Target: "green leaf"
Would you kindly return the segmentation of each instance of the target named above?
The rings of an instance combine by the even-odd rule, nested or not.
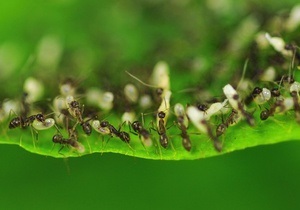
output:
[[[172,93],[171,106],[178,102],[185,104],[189,103],[193,104],[202,100],[201,90],[205,89],[212,96],[216,98],[222,97],[222,86],[232,82],[236,85],[237,81],[230,81],[233,77],[241,79],[241,71],[244,61],[249,58],[249,69],[247,73],[248,79],[256,76],[256,68],[264,68],[274,64],[273,60],[279,59],[277,69],[282,68],[280,59],[285,61],[286,67],[290,62],[275,54],[272,49],[265,49],[258,52],[253,49],[252,43],[260,25],[259,20],[265,15],[254,15],[243,17],[249,12],[245,3],[233,3],[227,4],[228,8],[222,11],[210,9],[203,5],[188,4],[182,7],[177,3],[171,4],[158,3],[153,5],[146,3],[134,7],[116,6],[112,2],[97,6],[79,3],[74,3],[69,12],[64,12],[57,16],[55,12],[49,16],[49,20],[41,19],[31,16],[31,20],[23,22],[23,16],[21,12],[17,13],[21,28],[4,37],[12,37],[16,40],[9,40],[1,45],[3,64],[0,74],[1,78],[1,100],[7,97],[16,98],[21,94],[22,86],[16,76],[20,74],[23,79],[33,75],[45,83],[47,96],[43,102],[50,106],[49,98],[55,97],[58,87],[57,78],[63,75],[69,75],[71,69],[77,80],[88,78],[84,83],[89,85],[83,86],[83,90],[93,86],[115,90],[116,94],[120,93],[121,89],[131,78],[119,72],[125,68],[144,79],[148,77],[147,71],[152,68],[156,61],[162,58],[168,61],[171,66],[171,86]],[[91,136],[86,136],[78,125],[79,141],[85,148],[85,152],[81,153],[71,146],[62,148],[60,144],[54,144],[51,139],[58,131],[54,128],[38,132],[38,138],[32,128],[22,129],[8,129],[9,120],[0,123],[0,143],[18,145],[30,152],[58,158],[75,157],[95,153],[105,153],[110,152],[148,159],[169,160],[189,160],[214,156],[259,145],[270,144],[293,140],[299,140],[300,126],[296,123],[294,111],[289,111],[283,114],[276,114],[265,121],[259,120],[259,111],[265,107],[255,107],[254,117],[256,122],[255,126],[251,127],[243,120],[235,125],[228,128],[225,134],[220,137],[223,147],[221,152],[216,151],[209,136],[201,133],[191,124],[187,131],[192,142],[192,148],[190,152],[186,151],[182,145],[181,130],[174,124],[175,118],[171,116],[167,124],[167,134],[170,140],[170,145],[165,149],[158,143],[159,135],[152,125],[155,120],[150,114],[146,116],[145,128],[151,129],[151,137],[154,142],[153,147],[145,148],[141,142],[138,135],[132,134],[127,126],[122,126],[122,130],[130,133],[131,141],[128,145],[116,137],[104,136],[94,131]],[[27,30],[33,25],[56,26],[61,23],[52,37],[57,38],[58,48],[65,52],[52,66],[44,66],[37,62],[32,64],[30,54],[35,51],[37,43],[36,36],[40,41],[48,37],[47,30],[41,35],[35,32],[22,34],[22,26]],[[299,41],[299,28],[294,32],[278,32],[276,28],[277,19],[265,25],[264,29],[287,38],[292,43]],[[116,127],[121,124],[121,111],[116,109],[109,114],[107,120]],[[216,126],[222,122],[222,116],[216,116],[210,122],[210,126],[214,133]],[[1,19],[6,27],[1,31],[10,31],[12,23],[5,18]],[[79,25],[68,25],[68,20],[78,19],[80,17]],[[84,7],[82,16],[72,12]],[[275,9],[266,7],[266,14]],[[62,128],[62,133],[65,137],[69,135]],[[197,90],[194,92],[181,91],[187,89]],[[39,5],[38,11],[42,11],[44,5]],[[134,71],[144,68],[145,72]],[[24,35],[29,42],[24,43]],[[94,69],[87,71],[81,71],[81,69]],[[215,30],[210,30],[213,24]],[[155,113],[154,107],[150,112]]]
[[[167,131],[172,145],[165,149],[160,146],[158,142],[153,146],[149,148],[144,148],[138,136],[131,134],[130,146],[119,139],[114,137],[103,136],[94,131],[91,136],[80,135],[79,140],[85,147],[85,153],[79,153],[76,149],[68,147],[63,148],[60,153],[58,152],[61,148],[60,144],[54,145],[52,142],[52,136],[57,132],[54,128],[50,131],[40,131],[38,134],[38,141],[35,141],[29,129],[17,129],[9,130],[7,126],[2,125],[2,130],[0,143],[5,144],[16,144],[33,153],[59,158],[72,157],[78,157],[84,155],[95,153],[104,153],[109,152],[122,154],[141,158],[163,160],[190,160],[220,155],[230,152],[260,145],[277,143],[292,140],[299,140],[300,132],[299,125],[295,121],[295,116],[292,112],[272,117],[265,121],[261,121],[255,113],[256,122],[255,127],[251,127],[244,121],[229,127],[224,135],[220,139],[223,145],[223,152],[217,152],[214,148],[212,142],[207,135],[198,133],[192,126],[189,130],[190,136],[192,143],[192,150],[189,152],[183,148],[179,129],[174,125]],[[154,130],[151,135],[154,140],[158,141],[158,135]],[[125,130],[129,131],[125,126]],[[114,121],[112,117],[110,120]]]

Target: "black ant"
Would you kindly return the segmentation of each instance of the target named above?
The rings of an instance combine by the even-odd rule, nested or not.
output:
[[[226,121],[218,125],[216,129],[216,133],[217,137],[218,137],[225,133],[226,130],[229,126],[230,125],[234,123],[235,123],[236,116],[237,118],[238,116],[238,112],[236,110],[232,109],[232,111],[226,120]]]
[[[124,142],[129,143],[130,141],[130,135],[126,132],[117,130],[116,128],[107,121],[102,121],[100,124],[101,127],[103,128],[107,127],[109,130],[111,135],[114,135],[118,137]]]
[[[152,144],[152,140],[151,140],[149,131],[142,126],[142,122],[141,124],[139,121],[135,121],[131,124],[131,128],[132,127],[134,131],[138,133],[140,138],[142,137],[143,143],[147,146],[151,146]]]
[[[77,119],[81,126],[85,134],[89,135],[87,136],[91,135],[92,131],[92,127],[89,122],[90,120],[94,119],[94,117],[89,119],[85,121],[84,121],[82,116],[83,110],[81,110],[79,102],[75,100],[74,100],[69,103],[69,111],[71,115]]]
[[[175,114],[177,117],[177,123],[181,131],[182,143],[183,147],[188,151],[190,151],[192,146],[190,138],[187,132],[187,125],[185,123],[185,118],[187,121],[187,117],[186,119],[185,116],[184,108],[181,104],[177,104],[174,109],[175,113]]]
[[[298,100],[299,102],[298,98],[299,100],[298,93],[295,91],[293,91],[289,94],[292,96],[293,100],[295,113],[296,117],[296,120],[299,124],[300,122],[300,106]]]
[[[162,147],[167,148],[168,144],[169,144],[169,140],[166,133],[166,129],[164,123],[165,123],[164,119],[166,114],[162,111],[160,111],[157,115],[159,119],[158,126],[158,132],[160,140],[160,143]]]
[[[23,128],[27,127],[32,124],[35,119],[36,119],[36,115],[31,115],[33,116],[25,117],[19,116],[12,119],[9,124],[9,129],[13,129],[18,127]]]
[[[55,134],[52,139],[52,140],[54,143],[58,143],[62,145],[62,146],[58,152],[58,153],[62,154],[59,152],[67,145],[69,145],[75,148],[81,153],[85,152],[84,151],[84,149],[83,145],[80,144],[77,139],[77,135],[75,131],[76,130],[69,129],[69,138],[65,138],[60,134]]]

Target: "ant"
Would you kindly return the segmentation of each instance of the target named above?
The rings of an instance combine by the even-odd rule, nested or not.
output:
[[[32,124],[35,119],[36,119],[36,115],[34,115],[27,117],[19,116],[12,119],[9,124],[9,129],[13,129],[18,127],[23,128],[27,127],[31,124]]]
[[[92,126],[88,122],[94,118],[87,119],[89,120],[84,121],[82,116],[83,112],[83,110],[81,110],[79,102],[75,100],[72,100],[72,98],[68,99],[73,101],[70,102],[69,104],[68,102],[69,112],[73,117],[77,119],[81,126],[85,134],[89,135],[87,136],[91,135],[92,131]]]
[[[165,123],[165,119],[164,121],[166,115],[165,112],[161,111],[157,113],[157,115],[159,119],[158,126],[158,132],[160,140],[160,143],[162,147],[167,148],[168,144],[169,144],[169,140],[166,133]]]
[[[197,107],[193,106],[188,106],[186,112],[189,119],[194,125],[198,130],[204,133],[213,141],[215,149],[219,152],[222,150],[222,145],[220,141],[218,139],[213,133],[209,123],[207,119],[205,117],[204,112],[199,110]]]
[[[69,138],[67,138],[67,139],[62,136],[62,134],[55,134],[52,139],[53,143],[58,143],[62,145],[62,146],[58,152],[58,153],[62,154],[59,152],[67,145],[69,145],[73,147],[79,151],[81,153],[83,153],[85,150],[84,146],[80,143],[78,141],[77,134],[74,129],[69,129]]]
[[[216,129],[216,136],[218,137],[225,133],[226,130],[229,126],[230,125],[236,122],[235,121],[235,120],[238,116],[238,112],[236,110],[232,109],[232,111],[226,120],[226,121],[218,125]]]
[[[177,116],[177,122],[181,131],[182,143],[183,147],[188,151],[190,151],[192,146],[190,138],[187,132],[187,127],[188,122],[186,117],[185,114],[184,107],[180,104],[176,104],[174,108],[175,115]]]
[[[236,90],[229,84],[227,84],[227,85],[223,87],[223,91],[225,95],[229,102],[229,103],[232,107],[234,109],[238,111],[238,113],[241,113],[243,117],[245,117],[247,122],[250,126],[254,126],[254,120],[253,116],[244,109],[244,105],[241,102],[239,98],[239,96]]]
[[[104,128],[108,128],[109,129],[109,133],[112,135],[114,135],[119,138],[124,142],[129,143],[130,141],[130,135],[126,132],[118,130],[112,125],[107,121],[103,121],[100,123],[100,127]]]
[[[139,121],[134,121],[131,125],[131,126],[136,133],[138,133],[140,138],[142,137],[142,140],[145,145],[149,147],[150,146],[152,145],[152,139],[150,138],[150,134],[148,130],[145,129]]]

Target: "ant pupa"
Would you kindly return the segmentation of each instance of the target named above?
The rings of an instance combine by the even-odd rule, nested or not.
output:
[[[252,94],[253,100],[254,100],[256,104],[261,105],[259,104],[263,104],[270,100],[272,95],[270,90],[266,88],[255,87],[253,91],[252,90]]]
[[[150,96],[151,95],[145,94],[143,95],[141,95],[139,99],[139,106],[142,107],[140,108],[144,110],[150,108],[153,104],[153,102]]]
[[[97,88],[91,88],[87,90],[86,95],[87,103],[98,107],[104,111],[110,111],[113,107],[114,98],[114,94],[112,92],[106,91],[106,92],[101,90]]]
[[[103,135],[111,134],[110,133],[110,131],[108,127],[106,122],[108,121],[104,121],[100,122],[99,120],[93,120],[91,124],[94,130]]]
[[[32,126],[37,130],[45,130],[50,128],[54,126],[55,124],[55,120],[52,118],[46,118],[46,120],[43,114],[37,114],[35,117],[34,121],[32,122]]]
[[[44,93],[44,87],[43,83],[36,79],[32,77],[30,77],[25,80],[23,87],[24,92],[27,94],[26,99],[29,104],[33,103],[41,99]]]
[[[291,97],[293,98],[293,100],[294,107],[296,118],[296,120],[299,124],[300,122],[300,112],[299,97],[300,87],[300,83],[296,81],[291,85],[290,90]]]
[[[174,105],[174,112],[177,118],[177,123],[181,131],[182,143],[183,147],[188,151],[190,151],[192,147],[190,138],[187,132],[188,124],[188,119],[185,112],[184,107],[182,104],[178,103]]]
[[[134,131],[139,134],[139,138],[141,138],[143,144],[147,147],[148,147],[152,146],[153,143],[151,138],[150,135],[149,131],[143,127],[141,122],[137,121],[133,121],[135,122],[131,123],[131,126]]]
[[[293,7],[290,13],[288,18],[283,26],[290,32],[291,32],[297,29],[298,26],[299,28],[300,22],[300,5],[297,5]]]
[[[251,126],[254,126],[254,120],[253,116],[244,109],[244,105],[241,102],[238,94],[236,90],[229,84],[228,84],[223,87],[223,91],[225,95],[229,102],[229,103],[232,107],[234,109],[238,111],[238,114],[240,114],[245,118],[246,118],[247,123]]]
[[[14,112],[20,112],[20,105],[18,101],[10,99],[5,99],[2,103],[0,107],[0,122],[2,122],[8,118],[12,110],[14,110]]]
[[[187,115],[188,116],[190,120],[199,131],[209,136],[209,138],[213,141],[215,149],[220,152],[222,149],[222,144],[218,139],[213,133],[208,121],[205,117],[205,113],[197,108],[193,106],[189,106],[186,111]]]
[[[166,93],[166,91],[170,90],[170,85],[169,68],[167,63],[163,61],[161,61],[157,63],[154,68],[152,74],[150,78],[150,84],[148,84],[144,82],[135,76],[126,71],[127,74],[138,81],[142,84],[149,87],[157,89],[156,90],[156,95],[162,100]]]
[[[163,90],[170,90],[170,83],[169,72],[169,68],[167,63],[163,61],[159,61],[155,66],[152,73],[150,81],[151,81],[151,84],[157,87],[159,87]]]
[[[275,80],[276,76],[276,71],[274,67],[272,66],[270,66],[265,70],[264,71],[260,76],[259,79],[260,81],[269,82],[273,82]]]
[[[59,87],[61,95],[65,97],[70,96],[75,96],[76,92],[76,86],[75,81],[71,78],[66,78],[60,85],[60,87]]]
[[[125,85],[124,90],[124,95],[126,99],[129,103],[136,103],[138,100],[139,94],[137,89],[135,85],[134,87],[134,85],[129,83],[130,84]]]
[[[127,110],[129,111],[125,111],[122,116],[121,118],[123,123],[124,121],[127,125],[131,122],[135,121],[136,117],[136,115],[134,111],[132,110]]]
[[[293,52],[290,51],[285,48],[286,45],[284,40],[282,38],[278,37],[271,37],[269,33],[267,33],[266,32],[265,37],[269,43],[276,51],[280,53],[284,56],[292,57],[293,56]]]
[[[84,153],[85,152],[85,148],[79,141],[78,143],[77,135],[75,130],[69,129],[69,138],[67,138],[67,139],[62,136],[62,134],[55,134],[52,139],[53,143],[58,143],[62,145],[62,146],[58,152],[58,153],[67,145],[68,145],[74,148],[80,153]]]
[[[52,108],[54,112],[54,117],[57,124],[62,125],[65,123],[65,118],[69,113],[65,98],[60,96],[58,96],[53,99],[53,106]]]

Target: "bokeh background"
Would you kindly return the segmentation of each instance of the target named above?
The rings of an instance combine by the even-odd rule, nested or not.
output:
[[[7,97],[18,94],[27,75],[37,75],[42,78],[46,78],[50,75],[61,74],[69,70],[76,77],[114,78],[114,83],[119,84],[123,82],[120,74],[115,74],[125,67],[134,72],[152,69],[155,63],[161,59],[166,60],[175,71],[185,69],[201,69],[203,74],[213,66],[223,62],[227,58],[218,56],[226,40],[231,39],[232,31],[243,18],[253,14],[262,23],[269,17],[278,13],[290,10],[297,0],[275,1],[260,1],[256,0],[239,2],[231,0],[217,0],[195,1],[188,0],[94,1],[65,0],[33,1],[0,1],[0,37],[1,97]],[[290,142],[253,148],[217,157],[192,161],[158,161],[146,160],[114,154],[97,154],[65,160],[39,156],[25,151],[17,146],[7,145],[0,145],[0,209],[173,209],[295,209],[299,208],[300,184],[300,168],[299,141]],[[31,53],[37,55],[32,63],[29,58]],[[112,81],[105,79],[103,85],[109,85]],[[43,54],[43,46],[49,54]],[[241,66],[244,60],[235,65]],[[50,87],[56,85],[49,82]],[[11,88],[4,88],[9,84]]]

